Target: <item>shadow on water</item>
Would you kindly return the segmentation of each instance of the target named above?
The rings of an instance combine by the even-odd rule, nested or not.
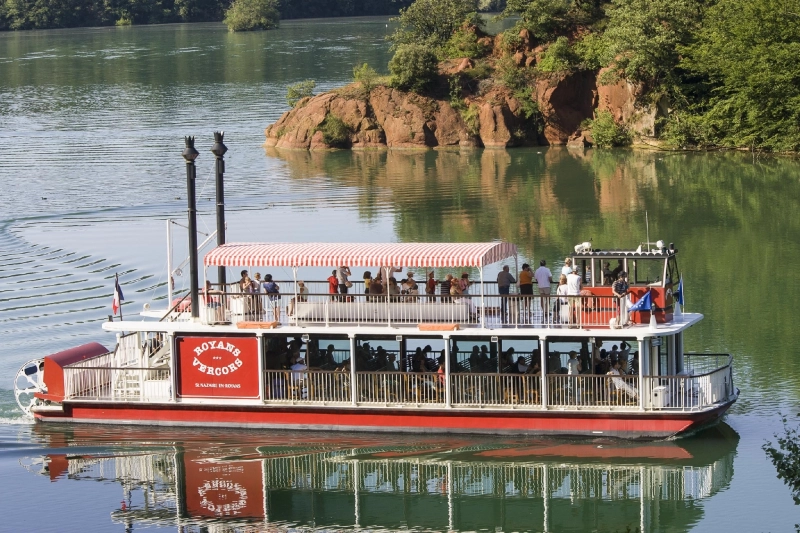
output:
[[[217,523],[233,529],[257,525],[277,530],[294,527],[314,530],[367,528],[464,531],[477,529],[579,531],[598,528],[604,531],[685,531],[703,517],[701,502],[728,488],[733,475],[733,462],[740,436],[726,424],[719,424],[695,436],[675,441],[641,442],[537,438],[490,438],[451,436],[402,436],[244,431],[35,425],[32,437],[48,453],[19,461],[30,471],[52,481],[102,481],[118,485],[122,499],[117,508],[109,509],[112,522],[130,527],[201,528]],[[81,485],[82,492],[93,485]]]

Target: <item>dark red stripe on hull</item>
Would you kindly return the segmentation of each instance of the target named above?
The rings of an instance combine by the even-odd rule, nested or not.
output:
[[[354,431],[383,431],[445,433],[534,434],[569,435],[607,435],[629,438],[662,438],[685,432],[718,418],[727,410],[729,404],[701,413],[622,413],[600,413],[544,411],[540,412],[473,412],[418,410],[392,411],[375,409],[254,407],[207,406],[193,405],[67,404],[63,416],[36,415],[42,421],[198,426],[202,425]]]

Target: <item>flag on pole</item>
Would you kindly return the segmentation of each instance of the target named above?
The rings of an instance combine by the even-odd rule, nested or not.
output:
[[[684,305],[682,276],[681,275],[677,288],[673,292],[673,297],[680,305]]]
[[[115,283],[113,300],[112,304],[112,308],[113,314],[117,314],[121,307],[121,302],[124,301],[124,296],[118,281],[118,275],[115,274]]]
[[[651,296],[651,292],[649,289],[641,298],[628,309],[629,312],[640,311],[650,311],[652,305]]]

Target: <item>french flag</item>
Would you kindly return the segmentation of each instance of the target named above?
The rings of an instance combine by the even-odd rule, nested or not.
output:
[[[115,274],[115,283],[113,300],[112,304],[112,308],[113,314],[117,314],[119,309],[120,311],[121,303],[124,299],[123,293],[119,284],[118,275]]]

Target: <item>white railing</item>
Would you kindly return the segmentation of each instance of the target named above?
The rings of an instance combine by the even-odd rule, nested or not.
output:
[[[548,391],[548,405],[555,407],[594,408],[603,407],[639,407],[639,397],[638,376],[622,375],[618,376],[606,375],[554,375],[547,375]]]
[[[171,397],[171,376],[169,368],[100,367],[70,367],[64,368],[65,399],[84,399],[118,401],[169,401]]]
[[[644,408],[656,410],[666,409],[688,411],[705,409],[728,401],[734,393],[732,366],[732,356],[719,354],[687,354],[687,369],[681,375],[649,377],[644,377]],[[707,370],[702,374],[696,374],[695,369]]]
[[[139,332],[120,336],[118,343],[114,351],[104,354],[82,360],[68,365],[69,368],[104,367],[121,367],[138,363],[140,359],[141,351],[139,340]]]
[[[358,372],[357,377],[357,389],[358,393],[357,402],[362,403],[401,404],[444,404],[445,400],[444,383],[444,375],[433,372],[416,373],[410,372]]]
[[[355,284],[348,294],[330,294],[326,292],[305,293],[296,300],[290,282],[278,299],[265,293],[245,294],[239,292],[215,293],[206,298],[201,293],[199,316],[203,324],[234,324],[243,321],[313,324],[392,324],[457,323],[463,325],[485,325],[489,327],[504,325],[520,327],[607,327],[610,323],[619,321],[618,299],[611,296],[542,296],[485,294],[481,299],[477,285],[471,288],[472,293],[459,296],[441,295],[365,295]],[[167,317],[173,321],[187,321],[192,317],[187,299]]]
[[[309,370],[302,371],[282,370],[267,370],[265,374],[266,403],[322,403],[322,404],[351,402],[351,392],[350,385],[351,377],[349,372]]]
[[[452,405],[467,406],[541,406],[541,375],[525,374],[458,373],[451,376],[452,396]]]

